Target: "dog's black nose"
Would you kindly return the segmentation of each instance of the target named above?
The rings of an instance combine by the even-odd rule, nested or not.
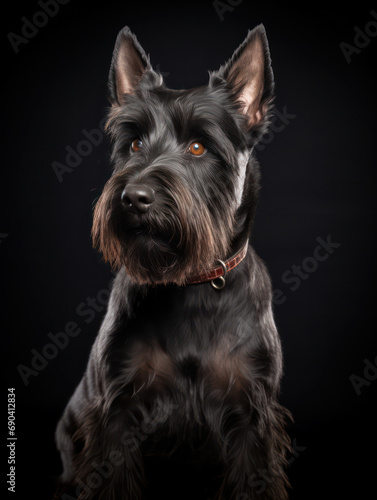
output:
[[[154,191],[151,187],[139,184],[133,184],[131,183],[126,186],[122,193],[121,198],[122,204],[125,210],[134,211],[141,213],[146,213],[149,209],[155,198]]]

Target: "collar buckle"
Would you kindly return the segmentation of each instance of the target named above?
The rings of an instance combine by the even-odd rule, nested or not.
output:
[[[223,269],[223,275],[218,277],[214,279],[210,282],[213,288],[217,290],[220,290],[224,288],[226,284],[225,278],[226,272],[227,274],[227,269],[226,265],[222,260],[218,259],[217,258],[217,262],[219,262]],[[218,283],[215,282],[217,281]]]
[[[190,277],[186,282],[186,285],[204,283],[209,282],[214,289],[219,290],[223,289],[226,283],[225,276],[229,271],[233,269],[237,266],[242,262],[246,255],[248,250],[248,241],[246,241],[243,247],[236,253],[231,257],[224,261],[218,259],[217,261],[220,265],[208,272]]]

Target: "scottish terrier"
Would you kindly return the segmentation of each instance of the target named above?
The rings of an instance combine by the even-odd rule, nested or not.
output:
[[[106,128],[113,142],[113,172],[95,206],[92,233],[94,243],[106,260],[118,269],[104,321],[93,346],[86,371],[57,426],[56,438],[65,470],[60,477],[59,495],[71,487],[84,499],[131,500],[146,498],[201,498],[243,500],[287,500],[286,453],[291,447],[285,425],[291,414],[277,402],[282,371],[282,352],[271,309],[271,283],[265,266],[248,243],[257,200],[260,169],[252,151],[268,127],[274,93],[274,82],[265,30],[261,24],[250,32],[228,62],[209,75],[209,84],[189,90],[169,90],[131,31],[126,26],[117,37],[109,74],[108,95],[111,105]],[[259,488],[262,476],[267,479],[263,488]],[[170,488],[179,476],[183,482]]]

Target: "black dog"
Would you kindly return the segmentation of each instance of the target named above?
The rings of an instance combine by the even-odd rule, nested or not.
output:
[[[173,481],[177,470],[204,470],[208,483],[198,487],[197,498],[235,499],[286,499],[285,453],[290,444],[283,425],[289,413],[276,402],[282,370],[281,348],[271,309],[271,287],[268,273],[248,242],[257,199],[259,169],[252,151],[268,125],[274,86],[267,40],[263,26],[257,26],[247,37],[228,62],[210,76],[208,85],[190,90],[171,90],[165,87],[162,76],[153,70],[148,57],[127,27],[118,34],[109,75],[109,98],[112,105],[107,126],[114,143],[114,173],[105,186],[94,211],[93,240],[108,261],[119,269],[113,288],[107,313],[91,353],[86,373],[68,405],[57,428],[57,441],[64,466],[61,482],[63,487],[70,485],[81,491],[81,498],[113,500],[142,499],[153,481],[144,471],[162,464],[171,471],[166,481]],[[174,493],[174,498],[184,499],[186,486]],[[265,488],[257,487],[263,475],[267,479]],[[165,483],[163,497],[168,498],[168,487]]]

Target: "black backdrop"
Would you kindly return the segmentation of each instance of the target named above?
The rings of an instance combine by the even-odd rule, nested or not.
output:
[[[172,89],[205,84],[208,69],[215,69],[225,61],[254,25],[264,22],[269,39],[277,90],[275,127],[257,151],[262,167],[262,188],[252,242],[269,267],[275,290],[275,314],[286,358],[281,400],[292,412],[296,421],[290,430],[295,446],[289,476],[293,487],[291,499],[332,498],[369,498],[374,490],[377,373],[376,364],[374,273],[376,155],[375,103],[377,36],[377,18],[372,5],[361,6],[289,8],[270,2],[232,1],[171,4],[73,0],[58,8],[49,2],[50,16],[35,14],[44,10],[36,1],[14,3],[3,16],[2,42],[7,66],[2,75],[3,91],[2,120],[4,126],[1,168],[1,214],[0,235],[2,355],[5,372],[1,406],[6,413],[7,387],[16,388],[16,492],[9,497],[50,499],[53,477],[60,473],[60,461],[52,440],[56,422],[85,368],[88,354],[105,311],[111,272],[90,245],[92,206],[110,173],[108,140],[98,132],[91,133],[93,144],[85,143],[89,132],[99,130],[108,104],[105,97],[107,74],[116,35],[122,26],[129,25]],[[7,440],[3,436],[4,468],[9,473]],[[56,335],[66,329],[76,336]],[[0,490],[7,491],[4,473]],[[39,24],[37,31],[26,20]],[[55,173],[65,165],[61,178]],[[1,425],[6,432],[5,414]]]

